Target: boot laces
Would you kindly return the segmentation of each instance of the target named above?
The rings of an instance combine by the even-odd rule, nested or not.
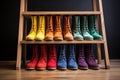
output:
[[[43,26],[45,25],[40,24],[39,29],[38,27],[38,32],[44,32],[44,27]]]
[[[30,33],[32,33],[34,31],[35,33],[36,29],[35,26],[37,25],[32,25],[32,29],[31,27]]]
[[[56,25],[56,27],[55,31],[60,32],[61,30],[61,26],[60,25]]]
[[[65,33],[70,32],[71,34],[71,29],[69,25],[66,25],[65,29]]]

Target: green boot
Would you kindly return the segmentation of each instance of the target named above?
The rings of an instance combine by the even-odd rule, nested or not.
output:
[[[102,36],[97,32],[95,22],[95,16],[89,16],[88,19],[89,30],[91,35],[92,35],[94,39],[102,40]]]
[[[93,36],[89,33],[88,24],[88,17],[86,16],[81,16],[81,20],[79,21],[81,21],[81,25],[82,33],[84,40],[93,40]]]
[[[75,40],[83,40],[83,37],[81,33],[80,24],[80,17],[78,16],[74,16],[74,21],[76,22],[74,22],[73,35]]]

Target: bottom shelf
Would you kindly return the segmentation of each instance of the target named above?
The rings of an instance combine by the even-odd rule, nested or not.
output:
[[[24,40],[19,42],[22,44],[97,44],[97,43],[101,44],[105,42],[104,40],[95,40],[89,41],[85,40],[81,41],[74,41],[76,40],[72,41],[64,41],[66,40],[60,41],[28,41]]]

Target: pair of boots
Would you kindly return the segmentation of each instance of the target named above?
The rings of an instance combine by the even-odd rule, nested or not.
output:
[[[45,16],[38,16],[38,18],[37,18],[37,16],[31,16],[31,22],[32,24],[31,24],[31,28],[28,35],[26,36],[26,40],[43,40],[45,36],[44,36],[45,35]],[[37,19],[39,19],[37,20]]]
[[[56,69],[56,62],[57,58],[56,53],[56,45],[47,45],[49,46],[44,45],[40,45],[40,52],[38,52],[38,45],[34,45],[32,46],[33,48],[33,54],[32,52],[33,55],[31,60],[27,63],[26,68],[26,69],[33,70],[33,69],[42,70],[47,69],[45,68],[52,70]],[[38,57],[39,56],[41,57]]]
[[[62,32],[61,21],[61,17],[59,16],[55,16],[55,27],[53,27],[53,16],[46,16],[47,18],[47,24],[46,22],[47,26],[46,27],[45,40],[50,41],[54,40],[59,41],[63,40]]]
[[[46,29],[45,40],[50,41],[54,40],[59,41],[63,40],[63,38],[66,40],[73,40],[73,38],[70,24],[70,16],[63,16],[64,21],[64,25],[63,32],[62,31],[61,20],[61,16],[55,16],[55,27],[53,27],[53,16],[47,16],[47,25]],[[62,36],[63,34],[64,36],[65,37]]]
[[[75,21],[73,29],[73,35],[75,40],[94,40],[92,39],[102,40],[102,36],[97,32],[95,22],[95,16],[74,16],[74,23]]]
[[[75,49],[75,45],[72,44],[68,45],[70,44],[66,45],[64,44],[59,46],[59,52],[61,53],[59,53],[57,65],[58,69],[62,70],[66,70],[68,67],[68,69],[77,70],[78,68],[78,66],[76,60],[76,55],[74,49]],[[67,57],[67,53],[68,51],[68,55]]]
[[[81,44],[79,45],[77,45],[78,57],[78,63],[79,69],[86,70],[89,68],[91,69],[98,70],[99,68],[98,63],[97,65],[96,60],[93,53],[93,48],[91,44],[83,44],[85,45]]]

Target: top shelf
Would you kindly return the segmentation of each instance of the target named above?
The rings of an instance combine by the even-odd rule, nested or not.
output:
[[[102,13],[99,11],[25,11],[27,12],[22,12],[22,15],[26,16],[37,15],[100,15]]]

